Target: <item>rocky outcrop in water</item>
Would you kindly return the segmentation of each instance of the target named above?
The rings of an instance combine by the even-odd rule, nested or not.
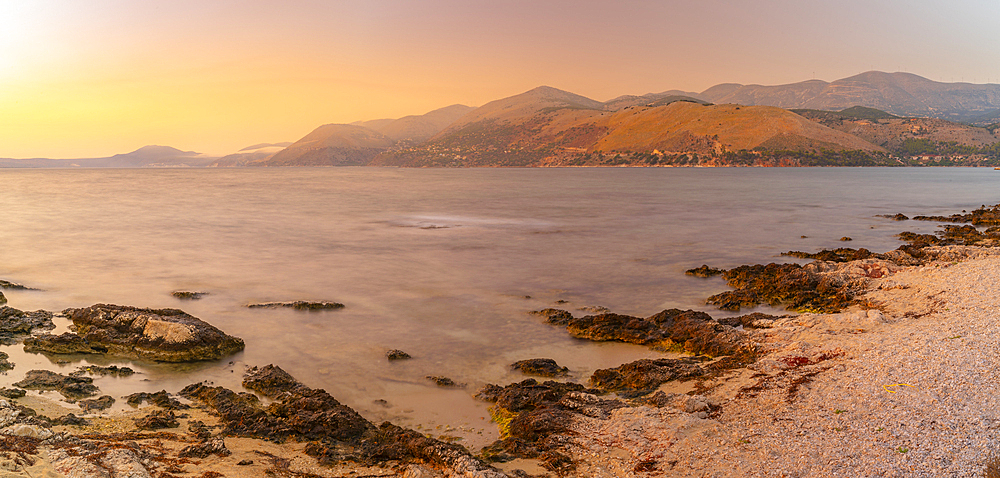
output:
[[[496,478],[507,476],[475,458],[459,445],[446,443],[388,423],[376,426],[324,391],[309,388],[275,365],[251,368],[244,377],[243,386],[273,400],[265,407],[256,396],[247,392],[238,393],[221,387],[193,384],[180,391],[183,396],[203,403],[220,416],[225,434],[266,439],[279,442],[290,440],[308,442],[306,453],[328,463],[344,460],[351,460],[367,463],[380,463],[392,460],[406,463],[423,462],[467,477]]]
[[[178,299],[185,300],[196,300],[200,299],[204,296],[209,294],[208,292],[188,291],[178,290],[171,293],[172,296]]]
[[[715,356],[739,353],[747,341],[743,333],[729,326],[721,324],[706,313],[690,310],[669,309],[646,318],[610,313],[575,318],[565,310],[547,309],[534,313],[544,316],[550,324],[565,326],[573,337],[597,341],[617,341],[645,345],[664,350],[678,350],[691,353]]]
[[[52,321],[53,313],[42,310],[31,312],[25,312],[8,306],[4,306],[0,308],[0,344],[5,345],[11,345],[17,342],[21,337],[29,334],[36,329],[44,330],[56,328]]]
[[[305,301],[295,301],[291,302],[278,302],[252,303],[247,305],[248,308],[291,308],[297,310],[313,311],[326,310],[334,310],[344,308],[345,304],[329,301],[321,301],[317,302]]]
[[[1000,225],[1000,205],[996,205],[989,207],[984,205],[968,214],[965,210],[961,213],[948,216],[929,216],[921,215],[912,217],[913,220],[964,223],[969,223],[976,226],[995,226]]]
[[[96,399],[89,399],[81,400],[77,403],[85,412],[102,411],[108,409],[115,403],[115,399],[107,394]]]
[[[569,375],[569,369],[558,365],[555,360],[546,358],[537,358],[518,361],[510,365],[510,369],[517,370],[526,375],[533,375],[543,377],[561,377]]]
[[[152,404],[164,409],[171,410],[179,410],[191,408],[188,405],[184,404],[169,395],[165,390],[153,393],[145,392],[139,392],[131,394],[125,397],[127,404],[136,408],[144,402]]]
[[[23,389],[32,390],[52,390],[60,392],[64,397],[75,400],[96,395],[100,390],[92,383],[93,379],[86,377],[72,377],[63,375],[47,370],[31,370],[26,374],[24,379],[12,385]]]
[[[126,306],[100,304],[82,309],[67,309],[66,313],[76,326],[76,333],[65,333],[57,336],[48,334],[25,339],[25,351],[55,354],[84,353],[96,353],[131,358],[167,362],[186,362],[218,359],[242,350],[244,346],[242,339],[228,335],[207,323],[178,309],[145,309]]]

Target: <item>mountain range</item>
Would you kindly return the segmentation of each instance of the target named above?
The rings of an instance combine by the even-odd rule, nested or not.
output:
[[[293,143],[259,143],[218,159],[162,146],[149,146],[107,158],[64,160],[38,159],[0,159],[0,167],[182,167],[383,165],[416,167],[439,166],[696,165],[729,165],[910,164],[898,158],[948,156],[971,162],[1000,159],[996,124],[1000,117],[1000,85],[937,82],[908,73],[886,73],[873,71],[831,82],[812,80],[778,86],[719,84],[699,93],[672,90],[639,96],[625,95],[604,102],[545,86],[476,107],[453,105],[420,115],[321,126]]]

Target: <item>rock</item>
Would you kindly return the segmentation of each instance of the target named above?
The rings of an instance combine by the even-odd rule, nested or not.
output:
[[[570,334],[574,337],[598,341],[618,341],[649,346],[660,349],[680,349],[691,353],[713,355],[726,355],[736,353],[746,346],[744,334],[729,326],[721,324],[706,313],[690,310],[669,309],[647,318],[642,318],[611,313],[566,319],[564,315],[558,313],[550,315],[550,323],[566,326]]]
[[[851,241],[854,240],[850,237],[845,236],[838,239],[841,241]]]
[[[204,296],[210,294],[207,292],[185,291],[177,290],[179,291],[174,291],[170,294],[174,297],[183,300],[196,300],[200,299]]]
[[[80,417],[75,416],[75,415],[71,413],[64,416],[51,420],[52,425],[77,426],[85,426],[90,425],[90,421]]]
[[[164,409],[171,410],[179,410],[191,408],[190,406],[182,403],[175,399],[170,397],[165,390],[153,393],[143,392],[139,392],[131,394],[125,397],[127,404],[136,408],[144,402],[152,404]]]
[[[610,400],[601,398],[596,395],[583,392],[569,392],[563,398],[559,400],[558,404],[570,410],[592,418],[596,418],[604,420],[609,418],[612,411],[616,409],[630,406],[623,401],[615,399]]]
[[[880,217],[887,218],[891,219],[895,221],[904,221],[909,220],[909,217],[901,213],[898,213],[894,215],[887,214],[883,215],[877,215],[874,217]]]
[[[552,438],[567,431],[575,413],[567,405],[578,403],[571,397],[565,404],[560,402],[571,393],[592,392],[577,384],[548,381],[540,384],[532,378],[521,382],[505,386],[487,385],[477,394],[477,398],[497,403],[490,411],[500,430],[500,439],[482,450],[483,456],[494,461],[507,461],[515,457],[540,459],[544,466],[554,471],[563,470],[571,463],[566,456],[559,452],[559,443]]]
[[[652,395],[636,400],[636,403],[662,408],[669,407],[692,414],[709,413],[719,410],[720,406],[706,397],[698,395],[693,395],[674,393],[666,393],[662,391],[658,391]]]
[[[71,376],[82,376],[86,374],[97,376],[103,376],[128,377],[134,374],[134,370],[128,367],[120,367],[113,365],[106,367],[90,365],[80,367],[75,371],[68,374]]]
[[[76,333],[67,333],[57,336],[48,334],[25,339],[25,351],[56,354],[75,353],[98,353],[131,358],[167,362],[186,362],[218,359],[244,349],[243,339],[230,336],[197,318],[176,309],[143,309],[125,306],[99,304],[83,309],[70,309],[66,311],[76,328]]]
[[[809,253],[798,251],[791,251],[782,253],[783,256],[790,256],[804,259],[819,260],[833,262],[846,262],[865,259],[878,256],[878,254],[874,254],[868,250],[863,248],[858,249],[846,248],[838,248],[833,250],[823,250],[817,253]]]
[[[970,213],[960,214],[954,214],[950,216],[916,216],[912,218],[913,220],[946,222],[965,223],[970,223],[977,226],[993,226],[1000,225],[1000,205],[996,205],[989,207],[984,205]]]
[[[531,314],[540,316],[546,319],[548,323],[556,325],[565,325],[574,318],[571,313],[565,310],[550,308],[540,310],[531,312]]]
[[[751,307],[763,304],[774,306],[785,305],[790,309],[802,311],[835,312],[844,309],[851,304],[860,287],[840,274],[824,274],[815,262],[805,266],[793,264],[744,265],[727,271],[722,275],[735,290],[713,295],[706,300],[708,304],[715,305],[724,310],[737,311],[744,307]]]
[[[224,428],[223,433],[238,436],[262,438],[279,442],[291,439],[309,442],[304,451],[324,463],[333,463],[347,458],[364,463],[383,463],[389,461],[408,463],[427,463],[469,476],[488,478],[500,478],[504,475],[469,454],[463,447],[427,437],[416,431],[404,429],[387,422],[377,427],[324,391],[309,388],[278,367],[270,365],[261,368],[253,367],[244,376],[243,386],[275,401],[264,407],[254,394],[237,393],[222,387],[210,387],[203,384],[192,384],[180,391],[183,396],[203,402],[219,416]]]
[[[733,327],[742,326],[746,328],[770,328],[775,320],[782,318],[782,317],[756,312],[754,313],[738,316],[717,319],[719,323]]]
[[[0,372],[5,372],[13,369],[15,365],[8,361],[9,355],[4,352],[0,352]]]
[[[17,342],[18,336],[27,335],[38,328],[42,330],[56,328],[52,321],[53,313],[42,310],[31,312],[25,312],[8,306],[4,306],[0,308],[0,344],[11,345]],[[4,302],[0,301],[0,305]]]
[[[596,370],[590,380],[594,386],[607,391],[623,391],[632,396],[636,396],[650,393],[661,384],[669,381],[690,379],[704,375],[704,371],[697,360],[685,358],[679,359],[642,359],[613,368]]]
[[[579,384],[550,381],[540,383],[534,379],[528,379],[503,387],[490,384],[485,386],[476,394],[476,398],[494,403],[508,411],[515,412],[527,411],[557,403],[566,393],[575,392],[600,393],[596,390],[590,390]]]
[[[46,370],[31,370],[26,375],[24,379],[12,385],[29,390],[54,390],[58,391],[65,397],[71,399],[79,399],[95,395],[100,391],[93,383],[93,379],[86,377],[70,377]]]
[[[26,437],[41,440],[51,437],[53,434],[50,430],[36,425],[24,424],[18,424],[2,429],[2,434],[22,437]]]
[[[244,466],[251,465],[254,463],[253,461],[248,459],[245,459],[240,461],[236,464],[239,466]]]
[[[31,288],[18,283],[16,283],[4,280],[0,280],[0,289],[17,290],[39,290],[37,289]]]
[[[544,377],[548,377],[569,376],[569,369],[566,367],[560,367],[555,360],[546,358],[537,358],[518,361],[510,365],[511,369],[518,370],[527,375],[534,375]]]
[[[411,357],[409,354],[400,350],[394,349],[386,352],[386,356],[389,361],[401,360],[410,359]]]
[[[152,430],[168,428],[176,428],[180,425],[173,411],[167,410],[155,410],[143,418],[134,419],[135,426],[141,430]]]
[[[204,441],[198,444],[188,446],[181,450],[179,457],[184,458],[206,458],[210,455],[216,455],[222,457],[230,456],[232,453],[225,445],[223,437],[219,436]]]
[[[450,387],[461,388],[465,387],[465,384],[456,383],[451,379],[446,377],[440,376],[426,376],[425,378],[433,382],[440,387]]]
[[[722,274],[725,271],[722,269],[712,268],[707,265],[703,265],[693,269],[686,270],[684,274],[691,275],[697,277],[707,278]]]
[[[6,298],[2,292],[0,292],[0,305],[6,304],[8,302]]]
[[[0,389],[0,396],[10,399],[15,399],[24,397],[26,395],[26,391],[21,389],[15,388],[10,388],[4,387]]]
[[[591,313],[596,314],[611,312],[611,310],[606,307],[602,306],[586,306],[576,309],[578,310]]]
[[[247,308],[292,308],[296,310],[304,310],[311,311],[340,309],[346,307],[342,303],[323,301],[318,302],[302,301],[295,301],[293,302],[276,302],[256,303],[248,304]]]
[[[78,404],[85,412],[102,411],[108,409],[115,403],[115,399],[107,394],[96,399],[79,400]]]

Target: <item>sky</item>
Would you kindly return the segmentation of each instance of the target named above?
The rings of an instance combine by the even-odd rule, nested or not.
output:
[[[626,94],[642,94],[676,89],[698,93],[718,83],[785,84],[816,78],[831,81],[871,70],[905,71],[943,82],[1000,83],[1000,35],[995,34],[1000,5],[997,0],[836,0],[662,0],[658,1],[594,0],[385,0],[295,1],[0,0],[0,158],[81,158],[110,156],[154,143],[220,156],[256,143],[295,141],[320,125],[419,114],[456,103],[477,106],[545,84],[602,101]]]

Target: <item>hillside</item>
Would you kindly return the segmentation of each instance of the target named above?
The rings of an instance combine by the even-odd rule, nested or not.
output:
[[[423,145],[379,154],[373,164],[405,166],[537,166],[630,164],[662,164],[661,159],[669,163],[683,154],[689,163],[694,155],[717,164],[723,163],[725,153],[756,149],[817,154],[822,151],[856,151],[878,155],[886,153],[882,148],[851,135],[831,129],[783,109],[773,107],[728,105],[707,105],[685,97],[643,98],[647,105],[626,107],[612,112],[605,104],[548,87],[541,87],[522,94],[489,103],[467,115]],[[636,100],[621,97],[609,102],[618,105]]]
[[[949,83],[936,82],[910,73],[888,73],[872,71],[831,82],[815,80],[776,86],[721,84],[704,91],[696,96],[714,103],[735,103],[747,105],[766,105],[787,108],[801,108],[823,110],[841,110],[858,105],[877,109],[901,116],[932,117],[957,121],[974,121],[983,125],[995,120],[1000,106],[1000,85],[992,84]]]
[[[376,155],[392,146],[395,142],[379,132],[361,126],[340,124],[327,124],[319,127],[301,139],[267,159],[254,165],[267,166],[336,166],[363,165]]]
[[[901,118],[877,110],[852,108],[838,112],[807,110],[793,110],[798,114],[825,126],[860,138],[901,155],[912,155],[918,152],[906,150],[911,145],[928,142],[939,144],[950,143],[977,148],[987,147],[1000,142],[999,138],[986,128],[980,127],[933,118]]]
[[[452,105],[447,107],[434,110],[423,115],[408,116],[393,120],[385,119],[347,124],[330,124],[321,126],[294,143],[270,156],[241,162],[238,157],[224,164],[221,160],[218,166],[349,166],[366,165],[377,155],[392,148],[422,143],[474,108],[461,105]]]

